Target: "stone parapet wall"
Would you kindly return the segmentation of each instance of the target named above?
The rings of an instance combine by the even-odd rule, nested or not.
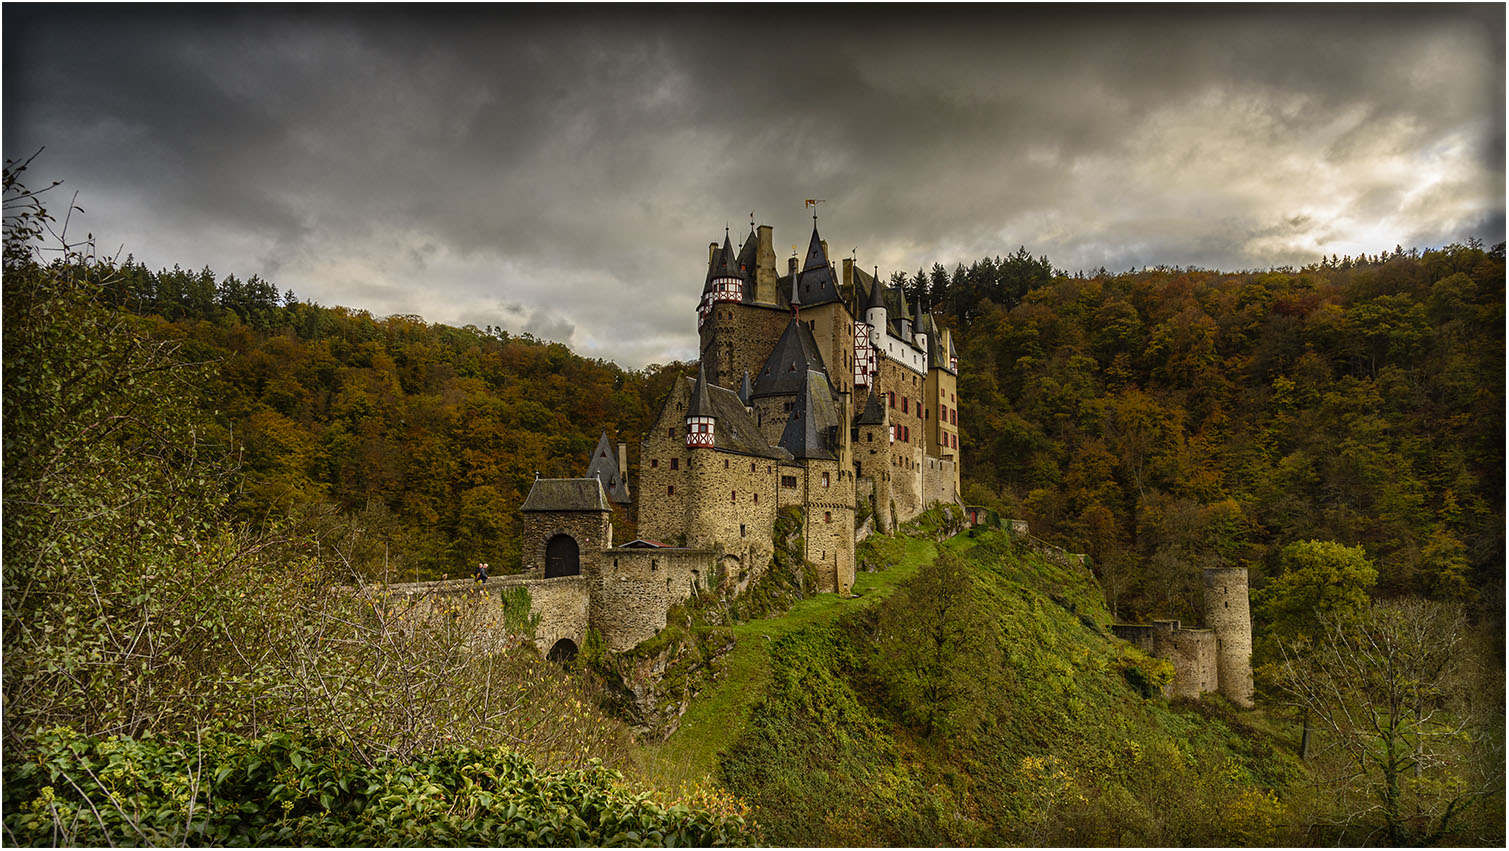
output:
[[[543,656],[560,640],[569,639],[579,648],[584,640],[589,623],[591,584],[589,576],[571,576],[546,579],[541,576],[517,575],[491,578],[484,584],[470,579],[396,584],[384,588],[391,598],[412,602],[407,618],[419,624],[424,618],[439,615],[445,606],[461,605],[470,607],[478,626],[487,632],[478,636],[479,647],[500,647],[508,637],[499,596],[507,589],[522,587],[529,591],[532,613],[540,617],[534,643]]]

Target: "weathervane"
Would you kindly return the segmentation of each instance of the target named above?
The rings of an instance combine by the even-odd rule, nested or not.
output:
[[[814,226],[816,226],[817,220],[817,214],[816,205],[825,202],[825,199],[806,199],[805,202],[804,208],[813,208],[813,212]]]

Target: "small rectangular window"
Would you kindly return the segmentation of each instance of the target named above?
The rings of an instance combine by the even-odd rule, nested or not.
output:
[[[824,511],[824,521],[831,524],[831,511]]]
[[[670,462],[670,466],[672,470],[679,470],[679,459],[673,457]]]
[[[760,494],[756,493],[753,496],[753,500],[754,504],[758,504],[759,500],[759,495]]]
[[[783,475],[781,478],[781,486],[785,488],[796,488],[797,486],[796,476],[787,476]]]
[[[668,430],[668,436],[674,438],[675,436],[675,428],[671,426]]]
[[[740,534],[741,538],[746,536],[746,524],[740,524]]]
[[[731,491],[731,502],[736,503],[737,501],[737,491]]]
[[[822,474],[822,487],[830,487],[830,475],[827,471]]]
[[[723,463],[725,469],[728,469],[729,465],[729,460],[725,459]]]
[[[674,485],[667,485],[667,493],[669,497],[675,494]]]
[[[658,468],[658,459],[651,459],[651,465],[650,463],[651,468]]]

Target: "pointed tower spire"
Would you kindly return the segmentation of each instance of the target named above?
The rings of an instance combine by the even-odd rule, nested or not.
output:
[[[873,286],[870,293],[870,297],[866,306],[867,309],[876,309],[885,310],[885,306],[883,289],[880,278],[878,276],[878,265],[874,269]]]
[[[687,409],[686,418],[686,446],[690,448],[704,447],[709,449],[715,445],[715,420],[714,409],[708,393],[704,367],[700,360],[698,373]]]
[[[753,391],[751,379],[749,371],[745,369],[738,396],[746,408],[751,407]]]

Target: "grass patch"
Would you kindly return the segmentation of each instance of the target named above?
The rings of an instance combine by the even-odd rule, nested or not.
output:
[[[895,561],[877,572],[858,572],[853,591],[857,599],[822,593],[801,600],[780,616],[743,622],[729,627],[736,641],[735,649],[721,659],[718,680],[703,690],[687,709],[676,732],[665,742],[644,747],[644,770],[653,784],[667,790],[687,789],[712,782],[719,757],[746,730],[750,708],[766,696],[771,679],[770,648],[775,641],[810,626],[831,622],[844,615],[869,607],[885,598],[937,554],[936,544],[929,540],[888,536],[872,536],[865,545],[878,538],[888,554],[897,554]]]

